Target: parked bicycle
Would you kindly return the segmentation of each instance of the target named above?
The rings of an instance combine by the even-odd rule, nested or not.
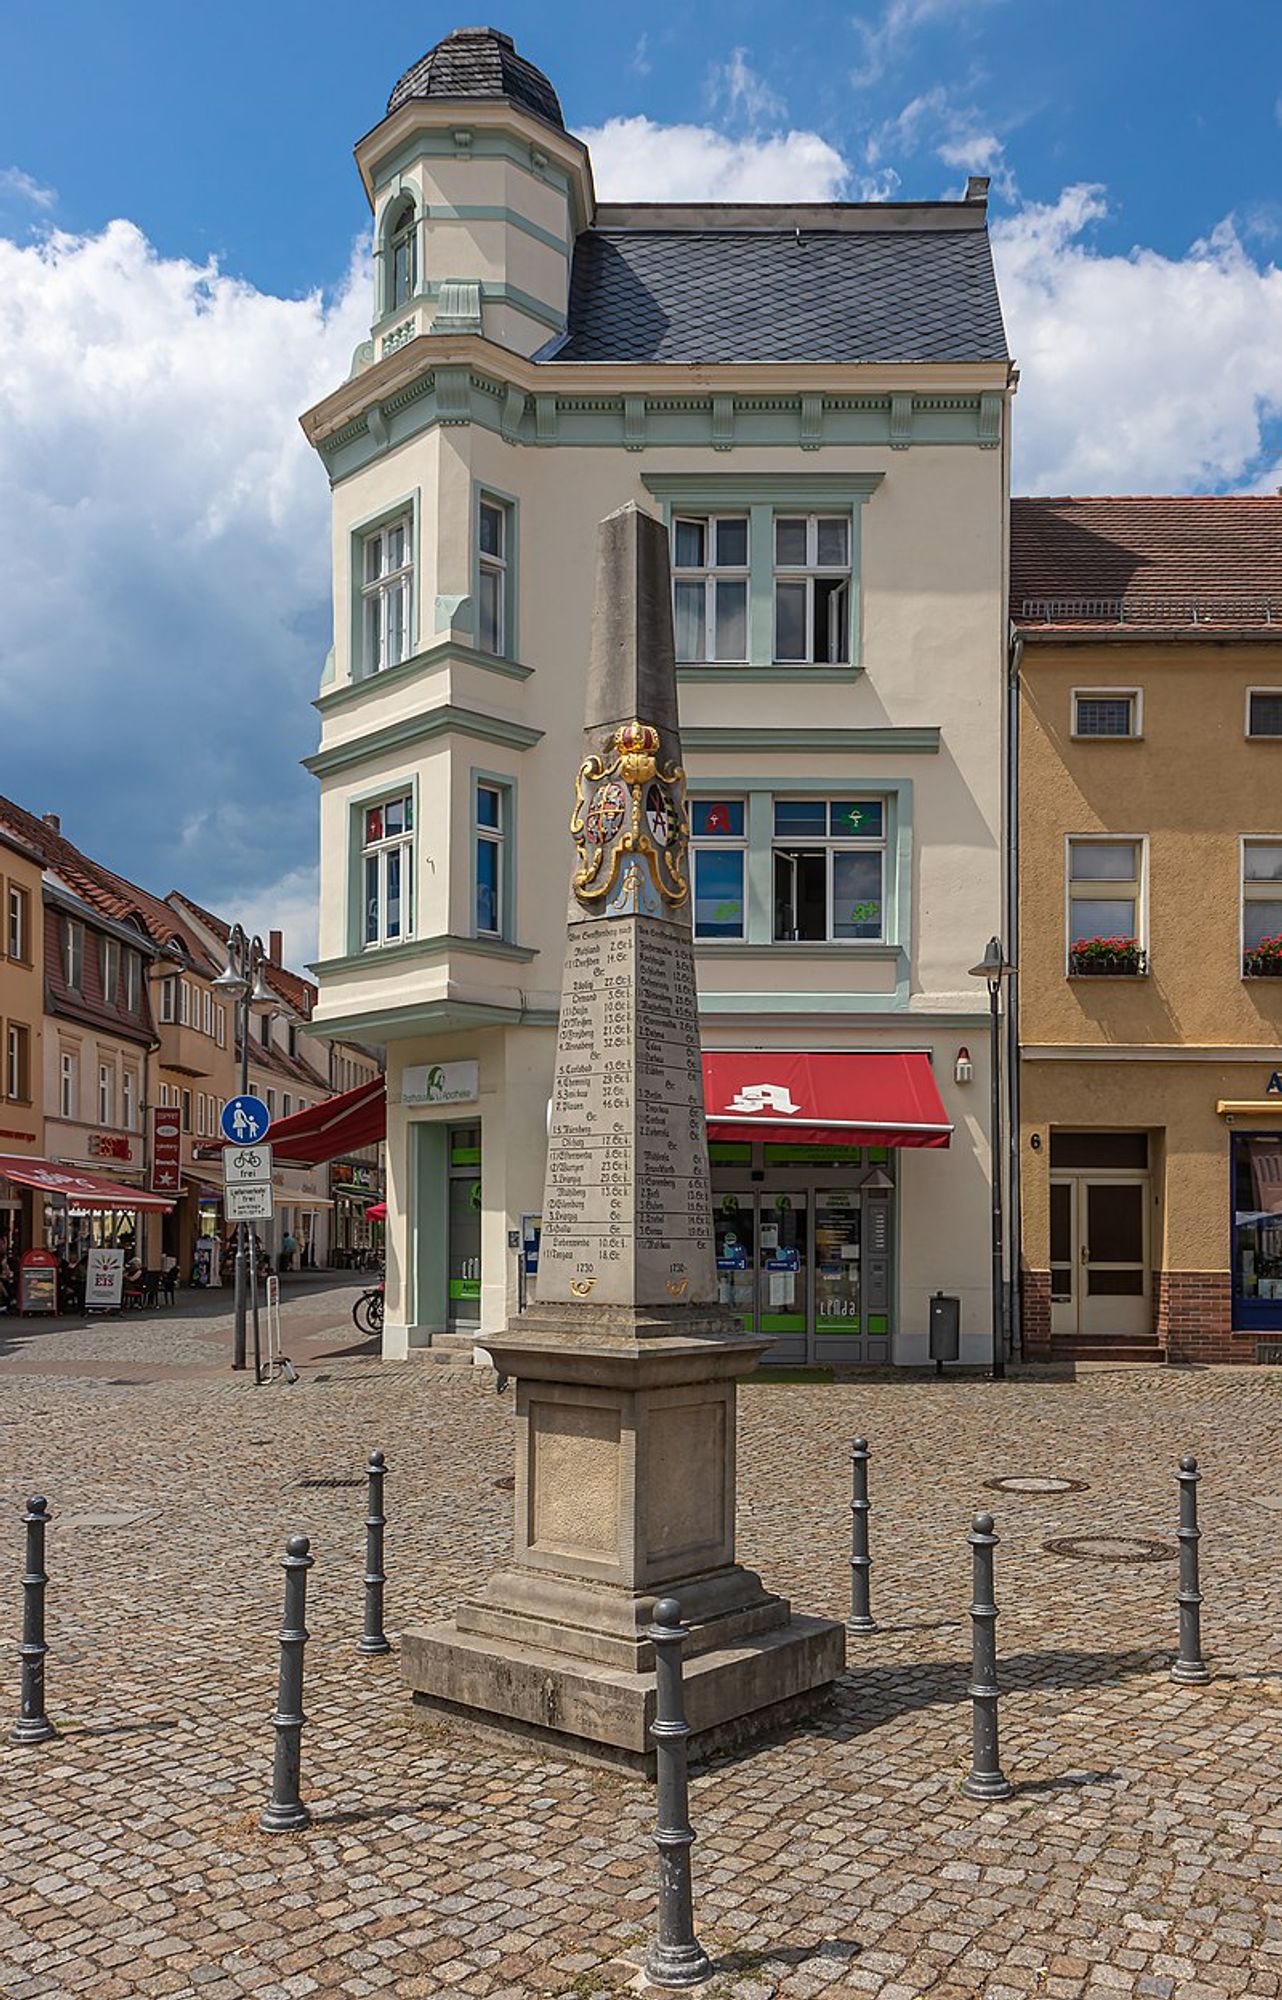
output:
[[[372,1336],[381,1334],[384,1321],[384,1283],[380,1280],[378,1285],[362,1293],[354,1305],[352,1316],[357,1329],[365,1334]]]

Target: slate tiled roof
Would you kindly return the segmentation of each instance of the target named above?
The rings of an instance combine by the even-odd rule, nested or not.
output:
[[[728,229],[707,228],[592,229],[575,242],[567,338],[555,351],[556,361],[713,363],[720,362],[999,362],[1008,356],[987,233],[983,228]]]
[[[564,122],[556,92],[545,74],[516,53],[511,37],[490,27],[456,29],[401,76],[388,101],[388,116],[410,99],[508,99],[564,130]]]
[[[1011,505],[1011,614],[1026,630],[1113,627],[1150,630],[1187,630],[1203,625],[1262,628],[1282,640],[1282,498],[1251,496],[1132,496],[1116,497],[1014,498]]]

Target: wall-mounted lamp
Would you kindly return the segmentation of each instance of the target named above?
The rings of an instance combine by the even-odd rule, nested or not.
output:
[[[964,1046],[958,1050],[954,1066],[954,1080],[957,1085],[968,1085],[973,1082],[974,1068],[968,1048]]]

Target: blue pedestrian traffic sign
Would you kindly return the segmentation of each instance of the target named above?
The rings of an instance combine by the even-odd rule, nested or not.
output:
[[[230,1143],[240,1146],[257,1144],[264,1139],[271,1121],[267,1106],[260,1098],[249,1094],[234,1096],[224,1107],[220,1122],[222,1133]]]

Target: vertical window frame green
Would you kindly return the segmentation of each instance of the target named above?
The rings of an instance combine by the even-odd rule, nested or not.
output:
[[[469,896],[467,921],[460,934],[483,944],[510,944],[515,942],[517,903],[517,780],[510,775],[473,766],[469,773]],[[477,811],[478,789],[482,784],[500,792],[503,800],[501,911],[501,927],[497,936],[477,928],[478,846],[482,828]]]
[[[520,508],[519,496],[509,493],[489,481],[474,479],[472,483],[471,566],[471,588],[474,611],[473,636],[476,648],[486,659],[519,661],[520,632],[519,628]],[[504,647],[501,653],[493,654],[481,647],[480,600],[481,550],[480,541],[481,508],[483,502],[502,507],[506,517],[506,568],[504,598]]]
[[[365,631],[363,586],[365,541],[406,513],[410,512],[412,557],[409,649],[406,659],[381,672],[395,672],[406,666],[421,650],[422,571],[421,566],[421,488],[415,487],[389,504],[348,527],[349,679],[351,686],[379,680],[380,670],[370,670],[365,659]]]
[[[383,953],[413,941],[420,933],[420,899],[422,878],[419,846],[421,831],[420,790],[418,773],[366,787],[346,799],[347,829],[347,876],[346,893],[348,953],[376,960]],[[407,794],[411,795],[413,815],[413,905],[415,922],[411,933],[392,944],[366,946],[364,936],[363,816],[367,808],[390,798]]]

